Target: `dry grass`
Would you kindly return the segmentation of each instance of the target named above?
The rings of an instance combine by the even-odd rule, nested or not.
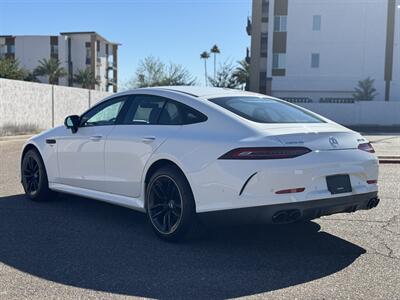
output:
[[[37,133],[41,131],[38,127],[37,125],[29,123],[21,124],[14,124],[8,123],[0,127],[0,136],[5,136],[20,135]]]

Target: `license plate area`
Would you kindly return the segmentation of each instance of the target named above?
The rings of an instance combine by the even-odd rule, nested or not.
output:
[[[337,194],[353,192],[352,191],[351,183],[349,175],[345,174],[346,175],[337,175],[327,176],[326,179],[328,190],[329,190],[331,194]]]

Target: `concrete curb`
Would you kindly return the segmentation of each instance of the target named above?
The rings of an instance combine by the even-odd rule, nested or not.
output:
[[[400,156],[378,156],[379,162],[379,163],[384,164],[400,164]]]
[[[379,163],[382,164],[400,164],[400,158],[398,159],[391,159],[379,158]]]

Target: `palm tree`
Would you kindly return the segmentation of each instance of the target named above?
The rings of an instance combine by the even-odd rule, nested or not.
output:
[[[216,76],[216,55],[219,54],[220,54],[220,50],[216,44],[211,48],[210,52],[214,54],[214,80]]]
[[[35,68],[34,73],[35,76],[48,76],[48,82],[51,84],[57,84],[59,79],[67,75],[67,74],[66,70],[62,67],[61,68],[61,64],[59,60],[54,58],[47,59],[45,59],[39,60],[39,66]]]
[[[205,76],[205,84],[207,87],[207,76],[208,78],[207,69],[207,60],[210,56],[208,52],[206,51],[205,51],[201,53],[200,56],[201,59],[204,59]]]
[[[249,86],[250,69],[250,65],[247,61],[243,59],[244,60],[238,61],[239,66],[234,70],[233,75],[236,79],[238,83],[242,84],[245,88],[245,90],[248,90]]]
[[[99,82],[96,78],[94,74],[88,69],[84,69],[86,70],[78,70],[73,79],[74,83],[81,85],[82,89],[83,88],[89,89],[94,87],[94,86],[99,84]]]

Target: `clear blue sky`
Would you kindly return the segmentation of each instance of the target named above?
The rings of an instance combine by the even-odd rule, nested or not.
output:
[[[149,54],[158,57],[164,61],[182,64],[195,76],[200,84],[204,83],[203,62],[199,57],[200,53],[205,50],[209,50],[213,44],[217,43],[222,52],[218,59],[220,63],[226,60],[236,61],[245,57],[245,47],[250,45],[250,39],[245,32],[246,18],[251,12],[251,0],[95,0],[30,0],[0,0],[0,34],[25,35],[50,35],[70,31],[96,31],[108,39],[122,44],[119,50],[119,75],[122,82],[129,80],[133,75],[139,60]],[[212,59],[208,61],[210,72],[212,69]]]

